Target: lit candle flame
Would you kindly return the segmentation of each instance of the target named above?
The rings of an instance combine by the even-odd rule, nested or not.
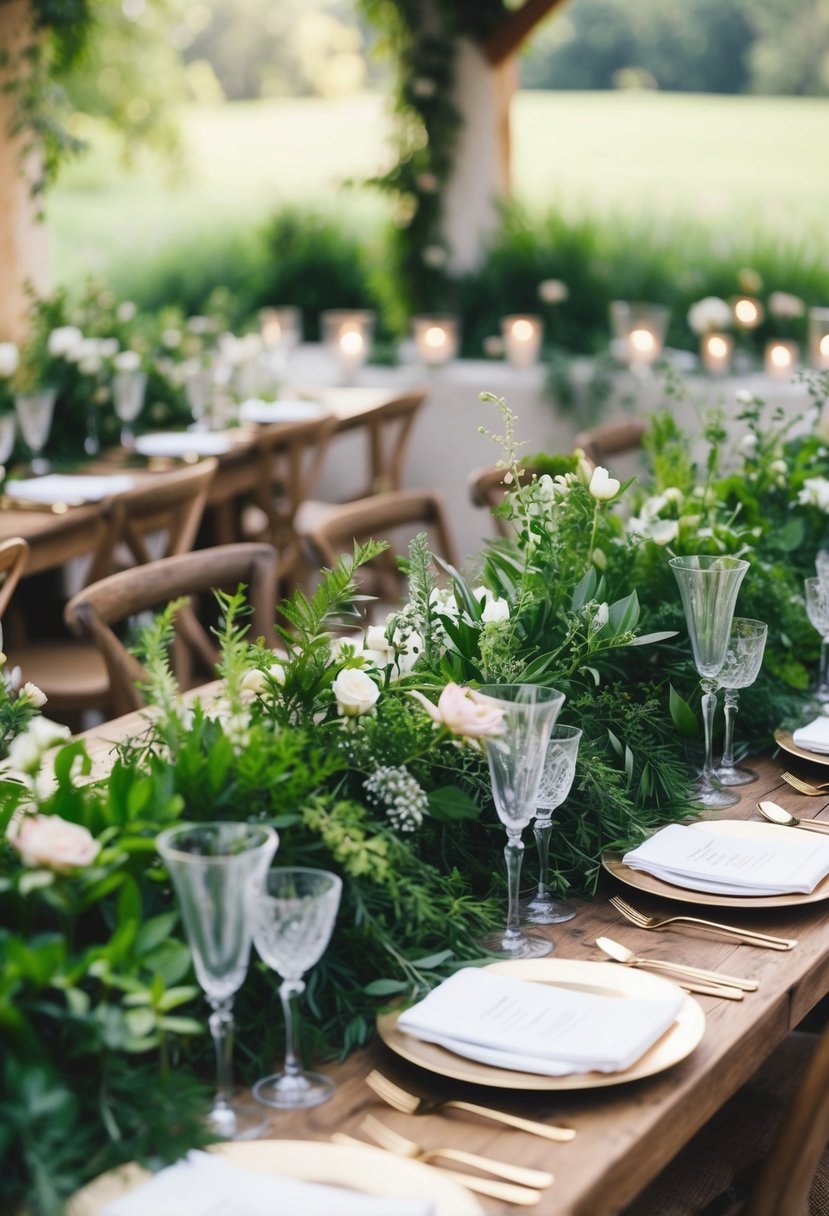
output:
[[[634,351],[640,354],[650,354],[655,349],[656,341],[654,334],[650,330],[642,328],[632,329],[629,340],[631,347]]]
[[[741,298],[736,301],[734,305],[734,314],[737,321],[740,325],[748,327],[756,325],[759,320],[759,310],[756,302],[748,298]]]
[[[444,347],[448,341],[446,332],[442,327],[435,325],[431,325],[424,333],[423,338],[424,344],[433,349],[438,350]]]
[[[515,321],[511,328],[512,335],[518,342],[526,342],[532,340],[535,334],[535,329],[533,323],[524,317]]]
[[[728,343],[721,335],[713,335],[708,338],[707,344],[709,353],[714,357],[720,359],[724,358],[728,355],[729,347]]]
[[[775,367],[783,369],[788,368],[792,363],[792,355],[790,350],[784,345],[778,344],[771,347],[769,353],[769,357],[770,361]]]
[[[365,344],[363,336],[359,331],[352,329],[346,329],[341,332],[339,342],[341,352],[345,355],[352,356],[356,356],[362,353]]]

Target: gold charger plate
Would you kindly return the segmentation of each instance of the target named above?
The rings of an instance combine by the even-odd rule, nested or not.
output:
[[[778,728],[774,733],[775,742],[785,752],[820,766],[829,767],[829,754],[824,754],[813,752],[798,746],[794,742],[792,733]]]
[[[290,1140],[261,1140],[217,1145],[212,1150],[228,1163],[252,1171],[347,1188],[377,1197],[432,1199],[436,1216],[483,1216],[483,1210],[472,1194],[452,1179],[451,1173],[400,1157],[371,1146],[349,1146],[322,1142]],[[148,1172],[134,1163],[122,1168],[110,1171],[92,1182],[70,1200],[66,1216],[98,1216],[107,1205],[136,1188],[150,1177]]]
[[[634,870],[625,865],[620,854],[607,853],[602,855],[602,864],[607,871],[620,881],[639,890],[671,900],[711,907],[726,907],[752,911],[756,909],[787,907],[820,902],[829,898],[829,875],[822,880],[810,894],[792,893],[770,896],[736,896],[698,891],[672,884],[641,871]],[[717,834],[773,839],[779,839],[779,833],[792,832],[791,828],[764,822],[737,820],[711,820],[689,825]]]
[[[417,1039],[397,1028],[400,1011],[377,1016],[377,1028],[381,1039],[395,1054],[427,1070],[457,1080],[492,1087],[538,1091],[577,1090],[613,1086],[645,1078],[669,1068],[689,1055],[701,1040],[705,1026],[705,1015],[696,1001],[687,996],[674,1024],[635,1064],[625,1070],[613,1073],[592,1072],[553,1077],[498,1068],[461,1057],[438,1045]],[[674,985],[659,976],[610,963],[550,958],[531,960],[509,960],[489,965],[486,969],[515,978],[624,999],[657,999],[676,994]]]

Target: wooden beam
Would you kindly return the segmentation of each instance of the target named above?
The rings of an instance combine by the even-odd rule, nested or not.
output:
[[[526,0],[520,8],[510,11],[505,19],[483,44],[483,51],[489,61],[494,65],[502,63],[516,52],[532,31],[546,16],[563,4],[566,0]]]

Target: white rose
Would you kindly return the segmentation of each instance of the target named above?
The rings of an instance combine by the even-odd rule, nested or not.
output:
[[[113,366],[116,371],[123,372],[133,372],[140,369],[140,357],[137,352],[130,350],[123,350],[116,354],[113,359]]]
[[[691,306],[687,315],[688,324],[692,331],[699,335],[729,328],[733,320],[731,307],[722,299],[714,296],[704,298]]]
[[[504,598],[496,597],[488,600],[483,609],[481,618],[484,623],[492,623],[505,621],[509,619],[510,615],[509,602]]]
[[[20,691],[21,695],[26,696],[36,708],[40,708],[47,703],[47,696],[39,687],[32,682],[26,681]]]
[[[597,466],[594,470],[588,487],[591,495],[598,501],[610,501],[618,494],[621,484],[619,480],[612,478],[603,466]]]
[[[32,772],[37,769],[42,753],[51,748],[68,740],[71,733],[68,727],[54,722],[38,715],[29,722],[26,730],[14,738],[8,748],[7,762],[8,768],[16,772]]]
[[[675,520],[658,520],[651,525],[650,532],[651,539],[657,544],[664,545],[671,543],[676,540],[679,534],[679,523]]]
[[[756,451],[757,445],[757,438],[754,433],[750,432],[741,438],[738,445],[738,449],[742,454],[751,456]]]
[[[50,333],[47,344],[48,353],[54,357],[70,357],[72,352],[80,345],[83,340],[82,332],[76,326],[65,326],[57,328]]]
[[[19,351],[17,345],[12,342],[0,342],[0,378],[6,379],[11,377],[16,372],[19,365]]]
[[[24,863],[29,866],[43,866],[61,873],[89,865],[94,861],[101,847],[86,828],[67,821],[56,815],[24,815],[18,822],[16,829],[8,838],[19,852]]]
[[[365,648],[377,652],[386,652],[390,650],[390,645],[386,635],[386,624],[381,625],[372,625],[367,628],[365,638]]]
[[[341,670],[332,685],[339,713],[343,716],[350,717],[359,716],[370,711],[378,699],[380,690],[373,680],[362,670],[354,668]]]

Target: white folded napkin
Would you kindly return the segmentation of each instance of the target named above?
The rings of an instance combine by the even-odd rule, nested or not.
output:
[[[239,417],[241,422],[263,424],[304,421],[320,417],[325,411],[323,406],[315,401],[298,399],[269,402],[259,399],[249,399],[242,403],[239,409]]]
[[[641,1057],[672,1025],[685,999],[681,992],[663,999],[619,999],[541,983],[534,983],[475,968],[468,968],[457,972],[399,1017],[399,1028],[417,1038],[443,1046],[457,1054],[499,1067],[552,1076],[594,1071],[605,1072],[623,1071]]]
[[[32,479],[6,481],[5,493],[10,497],[26,501],[51,504],[60,502],[75,503],[100,501],[114,494],[123,492],[132,488],[134,479],[126,475],[73,475],[50,474]]]
[[[780,830],[779,840],[771,834],[760,837],[706,832],[704,824],[691,826],[672,824],[662,829],[622,858],[629,868],[646,872],[666,882],[689,889],[728,895],[749,896],[769,896],[793,893],[809,894],[829,871],[829,841],[814,834]]]
[[[795,730],[792,736],[795,745],[806,750],[822,754],[829,754],[829,717],[822,715],[806,725]]]
[[[229,450],[233,442],[232,434],[228,432],[186,431],[184,432],[160,432],[138,436],[135,440],[134,447],[139,454],[149,457],[182,457],[190,455],[207,456],[224,454]]]
[[[160,1172],[147,1182],[128,1194],[108,1204],[100,1216],[432,1216],[434,1209],[431,1201],[406,1198],[396,1199],[366,1195],[358,1192],[242,1169],[202,1152],[191,1152],[186,1159]]]

